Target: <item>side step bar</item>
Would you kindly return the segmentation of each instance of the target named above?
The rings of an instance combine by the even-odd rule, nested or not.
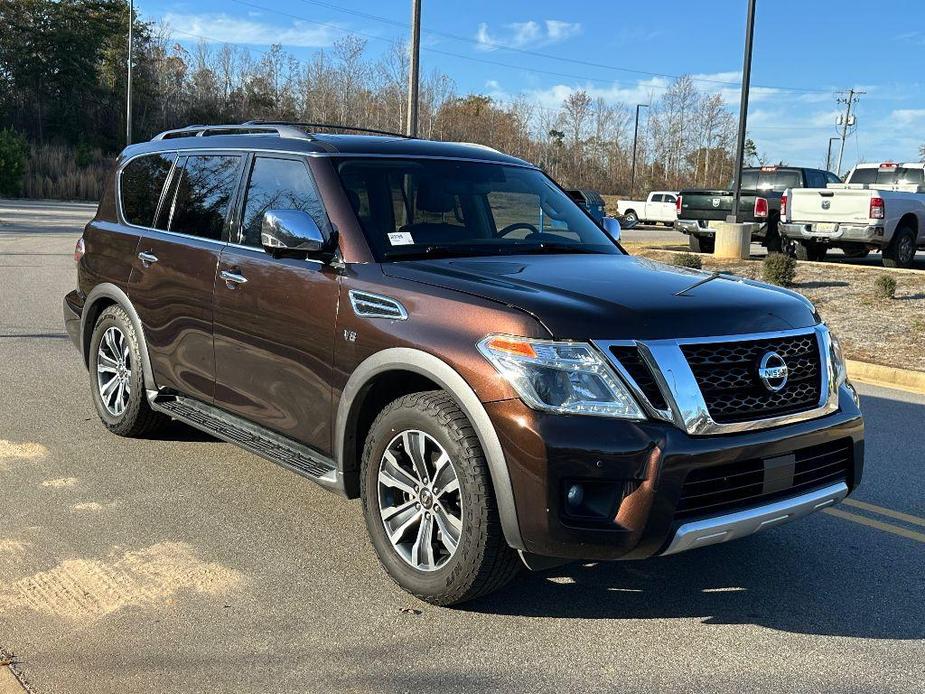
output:
[[[149,391],[149,401],[152,407],[176,419],[225,441],[232,443],[312,480],[331,490],[343,494],[342,480],[338,477],[334,461],[297,442],[215,407],[199,401],[181,396],[163,396]]]

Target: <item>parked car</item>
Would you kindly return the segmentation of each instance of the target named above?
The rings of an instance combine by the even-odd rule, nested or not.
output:
[[[925,163],[859,163],[850,173],[845,184],[831,183],[824,187],[787,190],[783,214],[786,218],[780,227],[784,236],[796,242],[798,258],[823,261],[829,247],[841,248],[848,257],[864,257],[872,250],[881,251],[883,266],[908,268],[913,264],[917,248],[925,248]]]
[[[173,418],[243,447],[348,498],[360,498],[370,539],[384,569],[403,589],[437,605],[458,603],[501,588],[526,564],[533,569],[575,559],[600,560],[658,556],[734,539],[837,503],[861,482],[864,421],[837,342],[807,299],[786,289],[632,258],[542,171],[524,161],[485,147],[388,136],[325,134],[294,124],[254,122],[236,126],[198,126],[166,132],[126,150],[76,248],[78,287],[64,297],[64,323],[88,370],[93,402],[104,426],[119,436],[148,436]],[[137,469],[137,487],[145,490],[145,470]]]
[[[598,224],[603,224],[604,217],[606,216],[605,207],[605,201],[599,192],[587,189],[572,189],[565,191],[567,195],[590,215]]]
[[[618,200],[618,209],[622,217],[623,223],[626,228],[631,228],[638,223],[651,224],[661,223],[671,227],[677,218],[676,201],[677,192],[668,191],[654,191],[649,193],[646,200]]]
[[[741,221],[757,223],[752,239],[763,244],[772,252],[786,251],[779,230],[781,196],[787,188],[816,187],[841,181],[834,173],[816,169],[779,166],[764,166],[742,169],[741,193],[739,209]],[[689,236],[689,248],[696,252],[712,253],[715,245],[715,230],[712,223],[723,221],[732,213],[733,195],[731,182],[728,190],[684,189],[678,196],[678,221],[674,227]]]

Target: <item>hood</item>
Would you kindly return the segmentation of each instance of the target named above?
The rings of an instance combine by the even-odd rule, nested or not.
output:
[[[511,305],[537,317],[555,338],[580,340],[599,339],[656,339],[719,336],[792,329],[815,325],[818,321],[810,303],[793,292],[750,281],[741,282],[718,278],[677,297],[678,292],[707,277],[705,273],[678,268],[642,258],[620,255],[535,255],[525,256],[422,260],[383,264],[386,275],[450,289]]]

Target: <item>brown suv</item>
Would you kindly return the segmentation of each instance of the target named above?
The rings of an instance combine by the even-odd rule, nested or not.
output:
[[[862,469],[864,424],[836,342],[807,300],[792,292],[741,279],[669,267],[625,254],[610,219],[599,225],[537,167],[483,146],[371,135],[322,134],[297,124],[253,122],[236,126],[199,126],[167,132],[124,151],[97,211],[77,245],[79,288],[64,297],[65,324],[89,368],[95,405],[106,428],[122,436],[145,436],[172,417],[266,457],[349,498],[361,497],[371,541],[386,571],[405,589],[430,602],[450,605],[504,586],[523,563],[534,569],[568,559],[642,558],[726,541],[836,503],[858,484]]]

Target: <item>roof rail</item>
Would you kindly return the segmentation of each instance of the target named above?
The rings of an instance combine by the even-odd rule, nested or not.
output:
[[[241,135],[270,134],[282,137],[305,139],[313,139],[311,135],[301,128],[287,123],[253,123],[249,122],[242,124],[220,125],[193,125],[182,128],[168,130],[153,136],[152,141],[190,137],[203,137],[217,135]]]
[[[419,139],[406,134],[391,131],[361,127],[347,125],[324,123],[313,123],[282,121],[256,120],[251,120],[241,124],[244,126],[294,126],[299,128],[308,129],[324,128],[354,131],[364,133],[397,137],[405,139]]]

